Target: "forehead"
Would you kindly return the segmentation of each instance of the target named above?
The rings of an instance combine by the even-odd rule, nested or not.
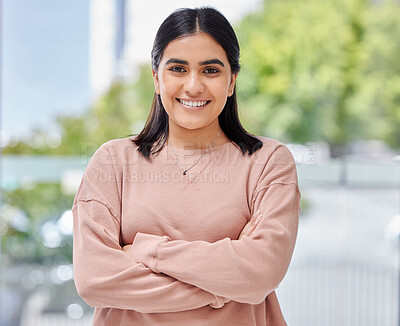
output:
[[[192,35],[182,37],[170,42],[164,50],[162,61],[166,61],[171,58],[175,58],[184,59],[190,63],[192,61],[198,62],[203,60],[214,59],[216,58],[228,64],[228,61],[226,53],[222,46],[209,35],[205,33],[197,33]]]

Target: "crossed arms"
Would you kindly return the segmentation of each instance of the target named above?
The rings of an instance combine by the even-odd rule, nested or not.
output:
[[[115,192],[111,186],[88,181],[96,170],[105,167],[95,165],[99,157],[95,158],[89,167],[74,202],[73,210],[74,218],[74,269],[76,286],[80,295],[92,306],[134,310],[145,313],[157,313],[182,311],[208,306],[218,309],[231,300],[244,303],[257,304],[263,301],[267,295],[276,289],[286,273],[293,250],[297,232],[300,194],[296,182],[270,182],[259,188],[253,199],[253,211],[261,210],[263,218],[256,220],[258,215],[254,214],[242,231],[238,239],[233,240],[226,238],[216,242],[171,240],[167,237],[138,233],[131,247],[123,247],[120,241],[120,218],[117,211],[110,203],[105,193]]]

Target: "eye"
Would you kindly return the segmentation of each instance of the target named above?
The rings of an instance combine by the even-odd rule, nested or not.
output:
[[[215,74],[219,72],[219,70],[218,69],[213,67],[208,67],[210,68],[206,68],[204,71],[204,73],[209,74]]]
[[[179,66],[174,66],[168,69],[170,70],[170,71],[178,73],[181,73],[186,71],[183,67]]]

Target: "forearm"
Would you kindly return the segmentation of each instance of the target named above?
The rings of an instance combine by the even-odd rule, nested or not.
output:
[[[212,293],[239,302],[255,304],[260,303],[271,292],[276,289],[286,273],[293,252],[297,231],[298,212],[300,196],[295,185],[291,185],[284,190],[290,193],[273,204],[274,209],[266,213],[252,237],[244,237],[239,240],[223,239],[214,243],[199,241],[168,240],[168,238],[142,234],[137,234],[132,248],[131,257],[136,261],[141,262],[157,273],[163,273]]]
[[[145,313],[152,313],[173,312],[194,309],[210,305],[215,308],[222,306],[227,300],[189,284],[163,274],[156,274],[147,267],[133,260],[123,252],[118,240],[119,227],[113,217],[99,219],[99,223],[96,217],[109,215],[106,207],[97,202],[83,201],[73,207],[74,218],[74,271],[75,281],[78,292],[88,304],[97,307],[103,307],[134,310]]]

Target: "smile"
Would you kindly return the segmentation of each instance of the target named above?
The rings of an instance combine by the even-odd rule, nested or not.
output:
[[[193,109],[200,108],[201,108],[207,105],[210,101],[205,100],[191,101],[190,101],[178,99],[177,100],[186,107],[193,108]]]

